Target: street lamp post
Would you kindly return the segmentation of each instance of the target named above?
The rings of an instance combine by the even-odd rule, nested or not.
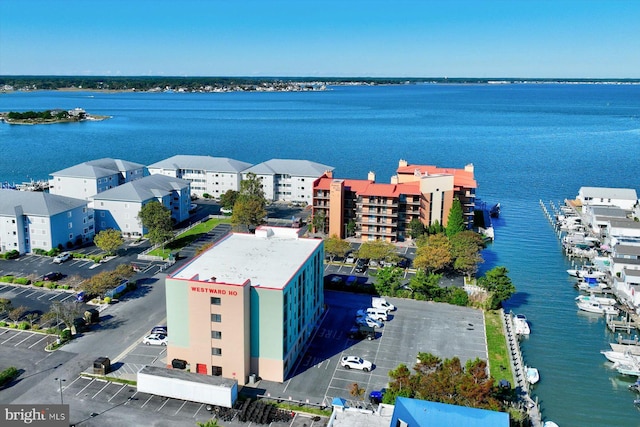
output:
[[[60,378],[54,378],[55,381],[56,379],[59,383],[59,388],[61,404],[64,404],[63,399],[63,393],[62,386],[62,382],[64,382],[67,380]]]

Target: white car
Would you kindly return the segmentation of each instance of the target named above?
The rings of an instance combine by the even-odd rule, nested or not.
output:
[[[372,363],[357,356],[346,356],[341,359],[341,366],[347,369],[359,369],[365,372],[369,372],[373,367]]]
[[[361,325],[365,325],[371,327],[377,328],[381,328],[383,327],[383,323],[368,316],[357,316],[356,319],[356,324]]]
[[[71,254],[68,252],[63,252],[53,258],[53,263],[60,264],[70,259],[71,259]]]
[[[151,334],[146,336],[142,339],[143,344],[150,345],[159,345],[166,346],[167,344],[167,337],[166,335],[158,334]]]

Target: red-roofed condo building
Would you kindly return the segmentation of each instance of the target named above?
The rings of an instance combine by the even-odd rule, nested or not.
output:
[[[391,242],[404,241],[407,237],[411,220],[417,217],[426,227],[437,222],[446,227],[449,213],[454,199],[460,200],[463,210],[466,225],[470,229],[473,223],[476,184],[473,164],[468,164],[464,169],[442,168],[424,165],[410,165],[404,160],[400,160],[396,175],[392,177],[390,184],[375,183],[375,174],[370,172],[367,180],[341,179],[333,178],[332,173],[326,173],[314,182],[313,199],[313,215],[325,216],[325,233],[345,238],[348,223],[352,220],[356,223],[355,235],[363,241],[384,240]]]

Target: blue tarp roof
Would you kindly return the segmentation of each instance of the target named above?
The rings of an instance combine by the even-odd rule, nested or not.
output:
[[[509,416],[507,413],[461,406],[428,401],[398,397],[396,401],[394,413],[391,425],[396,425],[397,420],[402,420],[408,423],[412,426],[421,427],[431,426],[446,427],[457,427],[461,426],[470,427],[509,427]]]

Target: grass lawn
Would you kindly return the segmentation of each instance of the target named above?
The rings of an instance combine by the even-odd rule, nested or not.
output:
[[[485,319],[489,361],[490,369],[490,374],[497,382],[501,379],[506,379],[512,383],[513,377],[506,340],[503,330],[501,315],[500,311],[495,310],[493,311],[485,311]]]
[[[149,255],[158,256],[162,256],[165,260],[171,252],[175,252],[188,245],[195,240],[207,233],[221,223],[230,223],[230,219],[221,219],[213,218],[199,224],[179,235],[172,241],[164,245],[164,249],[160,247],[150,252]]]

